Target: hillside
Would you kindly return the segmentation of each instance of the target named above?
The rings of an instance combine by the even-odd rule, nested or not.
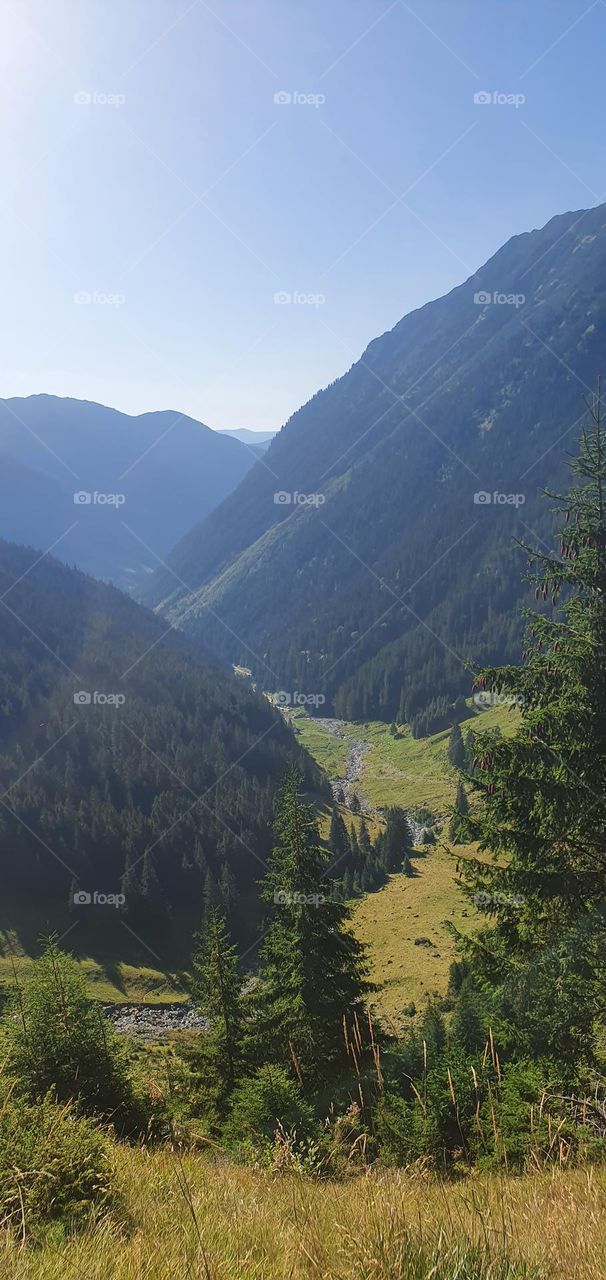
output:
[[[133,417],[96,403],[40,395],[0,400],[0,536],[48,549],[56,543],[55,554],[63,560],[130,590],[155,569],[175,541],[235,488],[257,459],[257,451],[177,412],[156,412]]]
[[[289,758],[297,757],[313,790],[322,794],[323,780],[270,704],[232,676],[207,665],[192,645],[121,593],[36,552],[0,542],[0,856],[3,887],[0,928],[5,944],[30,953],[40,932],[70,933],[70,944],[115,972],[121,958],[162,970],[188,958],[192,931],[198,926],[204,897],[222,902],[240,939],[254,941],[258,918],[256,887],[269,848],[274,791]]]
[[[372,1005],[400,1028],[408,1024],[407,1009],[421,1011],[428,996],[445,996],[451,963],[457,958],[454,942],[447,926],[452,925],[465,934],[479,917],[457,887],[456,855],[472,853],[472,846],[452,846],[444,826],[435,843],[420,847],[412,858],[413,876],[395,874],[376,892],[366,894],[355,902],[353,919],[356,935],[369,946],[371,980],[377,985]],[[342,723],[340,738],[328,730],[326,722],[297,713],[293,725],[301,743],[333,780],[344,774],[352,742],[366,743],[354,789],[363,804],[381,811],[394,804],[413,812],[423,808],[444,819],[454,801],[457,775],[447,759],[449,730],[414,740],[407,726],[399,726],[395,737],[382,722]],[[515,710],[498,706],[479,711],[472,707],[460,726],[463,734],[498,729],[504,736],[514,732],[519,721]],[[381,825],[380,813],[369,819],[373,838]]]
[[[466,661],[492,662],[519,657],[520,622],[515,607],[525,594],[518,580],[524,557],[512,553],[513,538],[550,537],[550,509],[537,501],[543,486],[559,483],[566,449],[574,442],[585,396],[601,368],[606,318],[606,213],[602,207],[554,217],[543,229],[513,238],[473,276],[446,296],[404,317],[393,330],[374,341],[348,373],[312,399],[291,418],[238,490],[180,542],[146,589],[148,599],[184,629],[203,636],[217,652],[250,666],[262,686],[323,696],[325,712],[348,719],[393,718],[423,725],[423,714],[429,707],[429,725],[453,697],[471,689]],[[490,502],[474,502],[474,494],[489,494]]]

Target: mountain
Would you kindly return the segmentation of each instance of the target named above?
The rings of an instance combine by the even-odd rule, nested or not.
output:
[[[95,403],[39,395],[0,401],[0,535],[11,540],[33,542],[44,550],[54,545],[57,557],[129,589],[142,581],[188,528],[231,492],[255,462],[255,451],[177,412],[150,413],[133,417]]]
[[[275,789],[289,760],[296,757],[315,791],[326,787],[279,714],[243,680],[207,665],[195,646],[122,593],[33,550],[0,542],[0,863],[2,882],[0,929],[12,928],[26,907],[42,932],[61,932],[78,924],[78,942],[97,931],[107,939],[108,928],[133,931],[147,949],[186,948],[200,919],[204,897],[223,902],[240,937],[254,938],[259,916],[256,889],[271,843],[270,830]],[[121,893],[125,897],[119,914],[111,901]],[[80,908],[73,894],[85,894]]]
[[[146,586],[148,600],[189,633],[202,635],[213,650],[250,666],[264,686],[325,698],[324,707],[346,717],[408,718],[418,730],[447,714],[450,701],[471,688],[466,661],[500,661],[519,657],[518,579],[523,560],[512,551],[512,540],[550,537],[549,508],[537,502],[541,487],[559,483],[565,452],[575,448],[584,401],[605,364],[606,310],[606,206],[557,216],[542,229],[514,237],[465,283],[403,318],[394,329],[372,342],[352,369],[295,413],[236,491],[176,546],[167,563]]]
[[[255,446],[261,444],[269,444],[278,432],[273,431],[269,432],[259,432],[243,428],[241,429],[226,429],[219,432],[219,434],[230,436],[237,439],[246,444]]]

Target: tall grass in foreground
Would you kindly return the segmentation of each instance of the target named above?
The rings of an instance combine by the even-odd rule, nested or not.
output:
[[[107,1220],[72,1238],[51,1237],[38,1249],[5,1232],[0,1240],[0,1275],[7,1280],[190,1280],[603,1280],[606,1275],[606,1171],[573,1171],[514,1178],[484,1176],[448,1184],[426,1179],[421,1173],[374,1173],[341,1183],[319,1182],[292,1175],[279,1177],[193,1155],[180,1158],[168,1152],[150,1153],[124,1148],[119,1153],[119,1167],[133,1229],[123,1234]]]

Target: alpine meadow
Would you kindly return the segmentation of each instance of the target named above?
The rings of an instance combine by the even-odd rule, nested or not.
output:
[[[4,339],[0,410],[0,1272],[14,1280],[606,1280],[606,197],[601,94],[606,5],[602,0],[247,0],[22,1],[2,7]]]

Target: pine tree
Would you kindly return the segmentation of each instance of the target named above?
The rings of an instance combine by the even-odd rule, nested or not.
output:
[[[196,1007],[207,1020],[207,1027],[201,1037],[202,1058],[207,1077],[206,1084],[214,1095],[213,1100],[221,1114],[236,1081],[242,1055],[242,1017],[241,982],[238,970],[237,948],[231,945],[224,918],[215,907],[211,907],[206,911],[203,932],[196,938],[199,945],[192,962],[192,995]]]
[[[567,496],[549,493],[564,524],[559,555],[528,548],[541,612],[529,615],[522,666],[483,670],[477,681],[480,686],[508,696],[521,711],[521,724],[514,736],[478,734],[474,775],[468,781],[481,800],[466,820],[468,836],[479,841],[482,858],[463,862],[463,878],[470,896],[493,917],[494,927],[483,931],[473,949],[474,964],[503,986],[515,1020],[526,1029],[534,1049],[569,1061],[591,1051],[593,1023],[606,976],[606,495],[606,437],[599,389],[590,406],[591,422],[582,432],[579,456],[570,463],[575,480]]]
[[[466,734],[464,739],[465,747],[465,758],[464,769],[468,772],[472,772],[472,763],[476,753],[476,735],[473,729],[469,729]]]
[[[275,825],[276,844],[270,857],[268,873],[262,886],[262,898],[273,907],[273,916],[260,952],[260,979],[252,994],[254,1051],[258,1061],[276,1060],[297,1065],[297,1070],[314,1077],[344,1048],[342,1034],[343,1017],[359,1009],[367,989],[365,950],[348,928],[350,908],[331,897],[331,884],[326,877],[326,855],[317,842],[317,832],[311,811],[299,798],[300,775],[293,768],[288,774],[278,800]]]
[[[331,854],[330,865],[330,872],[339,875],[343,875],[346,866],[351,864],[351,849],[350,840],[342,817],[338,810],[333,810],[329,838],[329,845]]]
[[[461,730],[460,725],[455,723],[450,734],[448,746],[448,759],[451,765],[457,769],[463,769],[465,766],[465,747]]]
[[[465,979],[459,992],[456,1002],[450,1029],[450,1043],[461,1049],[467,1054],[471,1055],[483,1049],[486,1042],[489,1019],[485,1015],[481,996],[469,979]]]
[[[405,811],[395,806],[388,809],[385,829],[377,840],[376,851],[380,862],[387,874],[404,870],[407,874],[410,870],[409,857],[412,847],[411,831]]]
[[[19,1080],[20,1089],[31,1097],[41,1099],[50,1091],[61,1102],[76,1099],[80,1110],[107,1116],[120,1131],[136,1125],[137,1115],[128,1068],[128,1056],[123,1043],[99,1005],[89,998],[83,973],[75,958],[60,950],[55,937],[45,939],[41,955],[33,961],[23,985],[16,983],[9,1015],[6,1020],[6,1045],[10,1072]]]
[[[451,840],[455,841],[465,834],[465,819],[469,812],[469,805],[467,797],[462,781],[458,780],[454,808],[449,828],[449,835]]]

